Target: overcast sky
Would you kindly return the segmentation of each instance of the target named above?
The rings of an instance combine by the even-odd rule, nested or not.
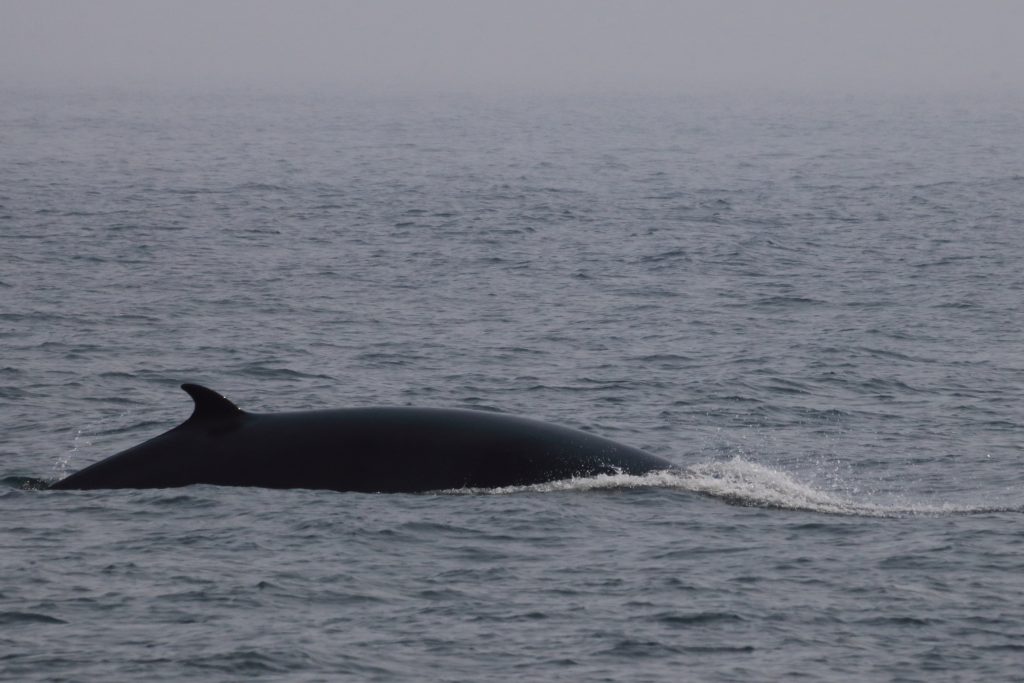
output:
[[[1024,0],[627,0],[501,0],[315,1],[211,0],[0,0],[0,85],[109,85],[214,88],[228,85],[402,91],[406,90],[689,91],[708,88],[735,89],[866,91],[1024,91]]]

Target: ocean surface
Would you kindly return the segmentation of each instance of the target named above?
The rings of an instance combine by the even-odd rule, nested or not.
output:
[[[1024,103],[1020,98],[704,96],[683,97],[427,96],[233,93],[203,94],[7,89],[0,97],[0,677],[12,681],[542,681],[994,681],[1021,680],[1024,646]],[[378,405],[446,406],[498,410],[589,430],[670,459],[682,473],[583,479],[517,489],[401,495],[223,488],[62,492],[39,486],[177,425],[192,411],[184,381],[208,384],[247,409],[261,412]]]

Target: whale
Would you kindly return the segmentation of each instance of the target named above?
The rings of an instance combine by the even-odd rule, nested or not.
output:
[[[198,384],[182,384],[194,403],[193,412],[183,423],[151,439],[88,466],[50,485],[57,490],[173,488],[204,484],[209,485],[374,493],[417,493],[458,489],[489,489],[526,486],[576,478],[618,474],[639,475],[677,468],[665,458],[587,432],[523,417],[489,411],[423,407],[366,407],[275,413],[253,413],[242,410],[222,394]]]

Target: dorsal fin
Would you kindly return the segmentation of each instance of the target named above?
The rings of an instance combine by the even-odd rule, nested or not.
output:
[[[188,393],[195,402],[194,410],[189,420],[219,419],[239,416],[245,413],[229,400],[217,392],[197,384],[186,383],[181,385],[182,389]]]

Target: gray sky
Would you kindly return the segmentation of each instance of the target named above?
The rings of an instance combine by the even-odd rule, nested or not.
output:
[[[865,91],[1024,91],[1024,0],[767,0],[757,1],[703,0],[545,0],[291,1],[237,0],[0,0],[0,85],[136,85],[201,88],[238,86],[356,88],[388,91],[435,90],[648,91],[685,92],[707,88],[734,89]]]

